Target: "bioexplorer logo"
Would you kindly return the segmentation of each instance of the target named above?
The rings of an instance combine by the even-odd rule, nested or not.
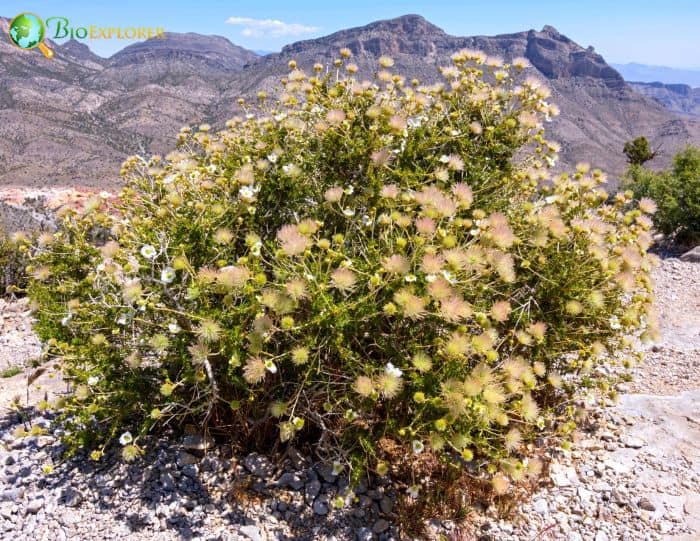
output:
[[[46,58],[53,58],[54,52],[43,43],[45,36],[55,40],[68,38],[81,40],[112,39],[138,39],[161,38],[165,37],[165,30],[160,27],[101,27],[96,25],[80,26],[72,26],[68,18],[60,16],[51,16],[44,21],[37,15],[26,11],[14,17],[10,23],[8,33],[11,42],[20,49],[27,50],[38,48]]]

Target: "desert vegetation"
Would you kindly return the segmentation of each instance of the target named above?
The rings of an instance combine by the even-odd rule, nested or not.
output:
[[[672,166],[669,170],[658,172],[643,167],[644,162],[638,163],[633,162],[626,175],[625,181],[637,198],[651,198],[657,203],[658,209],[654,216],[655,229],[682,244],[688,243],[692,244],[700,240],[700,149],[689,146],[674,157]]]
[[[628,191],[609,197],[605,175],[583,163],[569,174],[550,174],[559,146],[547,140],[544,125],[558,113],[541,81],[521,75],[528,62],[518,58],[510,64],[471,50],[455,53],[452,66],[442,68],[443,82],[427,86],[392,72],[393,60],[383,56],[374,82],[356,81],[350,51],[343,50],[331,71],[318,64],[310,75],[291,62],[279,102],[259,93],[257,104],[240,103],[248,112],[217,133],[207,125],[181,131],[177,149],[164,157],[130,157],[122,167],[126,184],[117,201],[96,196],[83,211],[62,210],[59,230],[24,245],[32,259],[27,269],[38,334],[47,344],[49,357],[60,360],[74,392],[59,405],[68,429],[65,438],[73,449],[88,447],[97,461],[109,445],[120,445],[125,460],[139,459],[145,435],[158,427],[193,422],[250,449],[301,443],[356,479],[368,474],[392,475],[404,483],[408,498],[420,498],[446,470],[488,481],[496,494],[507,493],[510,485],[541,473],[540,446],[568,444],[585,398],[615,391],[609,366],[631,366],[637,358],[632,346],[635,335],[647,341],[655,332],[649,272],[656,259],[647,253],[655,205],[645,194]]]

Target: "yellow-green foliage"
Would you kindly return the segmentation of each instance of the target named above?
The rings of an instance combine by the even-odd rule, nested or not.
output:
[[[265,97],[217,134],[207,126],[182,130],[178,149],[164,158],[129,158],[123,169],[127,184],[113,208],[96,198],[83,213],[66,212],[54,241],[34,248],[32,295],[38,304],[38,331],[64,363],[76,390],[64,408],[74,427],[70,441],[83,444],[91,433],[101,442],[116,441],[126,429],[189,419],[226,430],[238,441],[268,432],[283,441],[312,437],[318,451],[357,468],[412,461],[429,453],[455,464],[486,464],[500,486],[523,473],[527,460],[526,444],[542,437],[567,435],[574,426],[573,400],[609,383],[601,366],[621,362],[630,351],[629,334],[650,332],[649,221],[623,193],[608,203],[604,175],[583,165],[570,175],[550,175],[558,146],[545,140],[543,123],[557,112],[541,82],[523,77],[524,60],[509,64],[464,50],[454,56],[454,65],[443,69],[444,83],[424,87],[389,71],[393,62],[385,57],[375,82],[363,82],[335,73],[309,76],[292,65],[279,103],[268,105]],[[100,227],[111,232],[101,246],[92,238]],[[128,437],[130,456],[137,456],[139,435]]]

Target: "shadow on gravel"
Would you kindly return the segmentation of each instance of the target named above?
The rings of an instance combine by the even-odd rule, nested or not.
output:
[[[197,538],[212,540],[242,539],[259,540],[271,535],[280,540],[313,540],[325,535],[333,535],[338,539],[355,539],[362,530],[366,539],[373,539],[371,529],[379,514],[379,504],[383,491],[360,489],[359,502],[349,508],[331,511],[332,501],[347,484],[344,480],[321,475],[318,467],[273,463],[261,456],[267,466],[262,474],[247,462],[251,458],[235,457],[229,449],[219,446],[198,457],[184,451],[178,443],[182,439],[174,434],[144,443],[147,452],[141,459],[129,464],[122,460],[119,449],[109,449],[99,462],[92,461],[84,452],[68,459],[64,457],[65,446],[59,441],[63,430],[54,424],[54,416],[26,407],[20,411],[0,412],[0,473],[0,502],[13,500],[21,505],[43,497],[46,511],[69,532],[68,540],[92,531],[93,539],[111,538],[128,539],[132,534],[141,539],[156,532],[186,540]],[[49,461],[55,466],[50,474],[42,473],[42,468]],[[30,435],[20,436],[17,431],[23,428]]]

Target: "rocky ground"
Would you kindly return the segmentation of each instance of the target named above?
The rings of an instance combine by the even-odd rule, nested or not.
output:
[[[279,464],[257,455],[238,457],[222,446],[202,452],[209,443],[194,435],[155,442],[147,458],[132,466],[109,457],[98,465],[80,457],[68,461],[61,459],[60,431],[48,416],[29,408],[23,420],[10,405],[17,395],[27,405],[26,377],[35,372],[31,362],[40,352],[40,346],[30,329],[25,302],[0,302],[0,372],[17,365],[23,373],[0,380],[0,537],[21,540],[105,539],[154,540],[247,540],[288,539],[385,540],[402,538],[395,525],[396,500],[390,485],[379,480],[375,486],[355,488],[359,501],[341,510],[333,509],[333,499],[347,492],[347,481],[327,465],[311,463],[292,449]],[[559,454],[551,466],[549,480],[505,521],[497,519],[495,508],[475,510],[462,525],[437,521],[429,523],[427,538],[471,541],[583,540],[587,541],[642,540],[694,541],[700,538],[700,265],[668,258],[655,273],[663,339],[649,349],[646,362],[636,368],[635,382],[627,384],[619,404],[594,410],[587,430],[580,433],[574,451]],[[50,368],[31,385],[28,401],[35,405],[66,390],[60,379]],[[30,429],[30,435],[22,437],[18,431]]]

